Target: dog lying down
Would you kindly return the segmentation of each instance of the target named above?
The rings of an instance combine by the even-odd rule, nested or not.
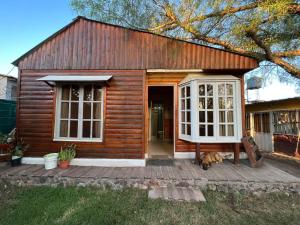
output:
[[[219,163],[223,162],[223,156],[222,156],[217,152],[206,152],[201,155],[199,164],[201,165],[202,164],[203,169],[206,170],[210,167],[211,167],[212,163]]]

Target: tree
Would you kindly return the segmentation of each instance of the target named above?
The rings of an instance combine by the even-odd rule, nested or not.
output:
[[[252,57],[261,62],[267,61],[279,66],[296,78],[300,78],[300,0],[121,0],[71,0],[71,7],[80,14],[94,19],[148,31],[178,38],[206,44],[232,51],[243,55]]]

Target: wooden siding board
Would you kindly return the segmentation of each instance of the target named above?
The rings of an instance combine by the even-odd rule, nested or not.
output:
[[[97,70],[89,71],[81,70],[77,71],[55,70],[23,70],[20,74],[20,89],[19,93],[23,99],[18,102],[19,109],[17,118],[18,122],[17,126],[18,132],[18,136],[24,138],[24,141],[31,146],[26,155],[37,156],[41,156],[50,152],[57,152],[64,142],[53,141],[55,102],[55,93],[51,93],[51,88],[44,83],[36,80],[36,79],[49,74],[79,74],[83,75],[88,74],[112,74],[114,82],[106,87],[105,104],[104,140],[102,143],[74,142],[79,146],[78,154],[80,157],[131,158],[144,158],[144,127],[143,123],[144,119],[144,115],[143,111],[144,107],[143,95],[144,71],[101,71]],[[134,89],[129,85],[133,80],[135,84]],[[43,101],[40,100],[42,95]],[[125,88],[126,85],[130,87]],[[40,97],[38,93],[42,94]]]
[[[117,69],[153,69],[157,68],[170,69],[239,69],[249,70],[258,66],[257,62],[253,59],[236,54],[213,48],[189,43],[152,34],[118,27],[83,19],[80,19],[71,26],[40,46],[30,54],[23,58],[19,63],[20,69],[104,69],[108,70]]]

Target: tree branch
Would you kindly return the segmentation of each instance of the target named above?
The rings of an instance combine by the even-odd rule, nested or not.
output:
[[[267,60],[276,64],[280,66],[288,72],[293,76],[297,78],[300,78],[300,69],[287,62],[281,58],[279,57],[288,57],[288,55],[295,54],[299,54],[300,52],[300,50],[295,50],[283,52],[272,53],[272,52],[269,46],[268,46],[261,40],[259,38],[254,31],[248,31],[247,34],[250,38],[251,37],[254,42],[261,48],[265,51],[266,55],[266,60]]]
[[[289,57],[300,56],[300,49],[296,49],[298,50],[293,50],[281,52],[274,52],[273,55],[277,57]]]

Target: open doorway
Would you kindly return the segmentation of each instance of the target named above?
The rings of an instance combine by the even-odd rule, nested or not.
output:
[[[174,152],[173,148],[174,142],[174,121],[173,86],[149,86],[148,91],[148,119],[149,117],[148,125],[149,123],[148,132],[148,152],[149,158],[173,158]]]

